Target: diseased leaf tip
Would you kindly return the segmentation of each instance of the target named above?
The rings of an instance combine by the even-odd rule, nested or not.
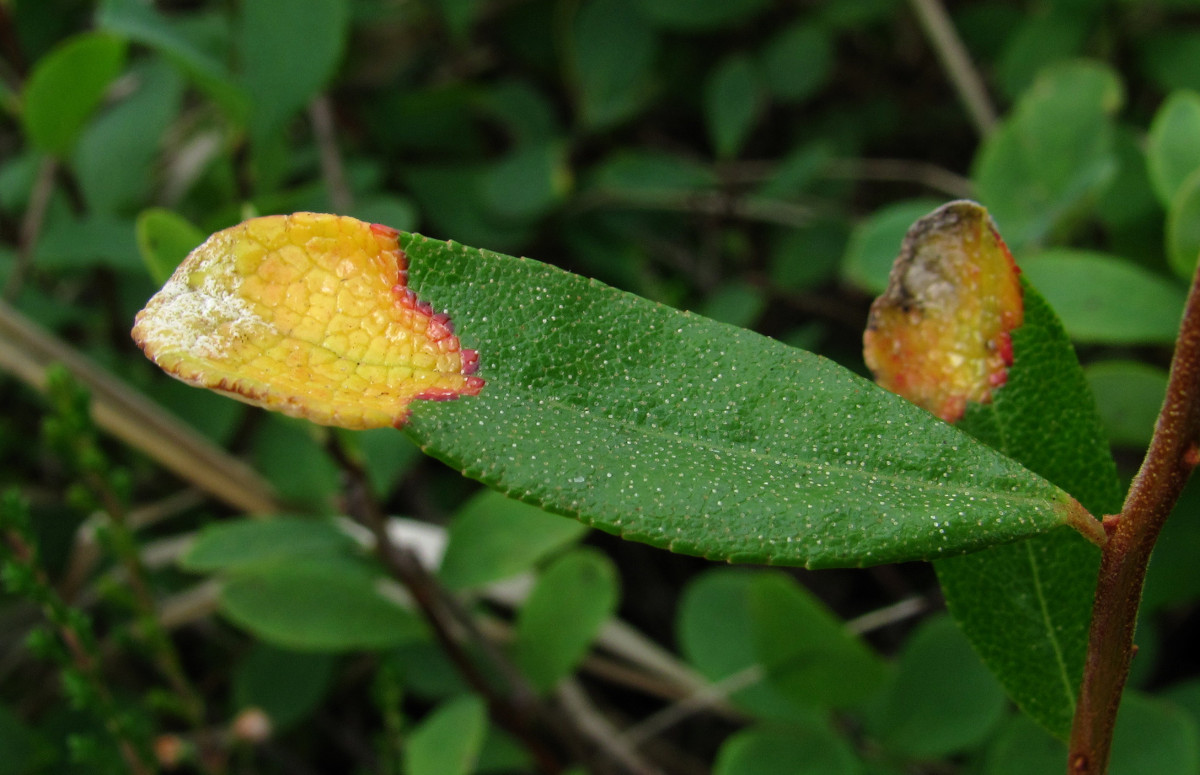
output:
[[[394,228],[337,215],[298,213],[256,218],[216,233],[190,254],[136,318],[132,336],[149,358],[171,375],[190,384],[223,392],[252,404],[324,424],[360,429],[404,424],[413,399],[443,400],[480,393],[485,383],[478,375],[479,354],[462,346],[449,317],[421,299],[408,286],[408,264]]]
[[[1011,332],[1023,323],[1023,301],[1017,266],[984,207],[966,200],[951,202],[916,222],[907,234],[890,276],[887,290],[873,303],[864,340],[864,358],[879,384],[953,423],[962,417],[968,402],[989,403],[993,390],[1004,385],[1013,359]]]

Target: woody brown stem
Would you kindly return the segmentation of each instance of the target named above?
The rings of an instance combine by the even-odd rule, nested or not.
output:
[[[1105,775],[1117,713],[1133,654],[1136,619],[1149,557],[1164,524],[1200,457],[1200,266],[1188,297],[1172,363],[1165,400],[1145,459],[1129,491],[1122,512],[1110,526],[1112,535],[1103,547],[1084,673],[1069,745],[1068,775]]]

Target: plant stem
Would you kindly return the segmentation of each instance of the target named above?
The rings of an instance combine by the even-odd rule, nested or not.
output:
[[[976,70],[943,5],[937,0],[911,0],[911,4],[923,28],[981,137],[988,135],[997,123],[996,112],[990,101],[982,78]]]
[[[1118,708],[1134,650],[1133,640],[1138,609],[1150,555],[1162,528],[1200,457],[1200,266],[1192,284],[1172,362],[1165,400],[1144,462],[1134,480],[1102,554],[1082,684],[1069,744],[1068,775],[1105,775]]]

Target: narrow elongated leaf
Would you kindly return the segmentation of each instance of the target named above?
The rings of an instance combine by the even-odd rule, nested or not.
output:
[[[300,563],[288,562],[256,566],[237,571],[224,581],[220,597],[221,611],[225,616],[268,643],[298,651],[339,651],[390,647],[426,638],[426,629],[418,617],[402,606],[387,593],[383,578],[367,565],[340,558],[319,558]]]
[[[407,234],[401,238],[411,261],[413,287],[452,311],[465,343],[480,350],[480,375],[488,384],[478,397],[445,404],[416,404],[406,429],[427,451],[510,495],[580,519],[601,529],[672,550],[737,561],[825,566],[870,564],[959,553],[1042,532],[1065,523],[1076,513],[1069,498],[1008,459],[834,363],[745,331],[667,308],[543,264]]]
[[[636,541],[721,559],[828,567],[948,556],[1045,532],[1062,525],[1099,530],[1070,496],[1020,465],[834,363],[755,334],[665,307],[540,263],[402,234],[413,284],[378,293],[372,277],[404,265],[391,229],[349,224],[350,219],[308,214],[250,223],[221,233],[184,264],[139,318],[137,338],[165,366],[190,383],[232,392],[269,408],[356,427],[400,422],[424,449],[503,492]],[[321,291],[288,263],[333,280],[331,268],[363,281],[362,293]],[[415,289],[455,316],[461,337],[431,333],[445,317],[416,302]],[[204,311],[246,308],[264,311],[252,320],[237,319],[207,320]],[[413,348],[413,338],[444,348],[445,370]],[[237,326],[262,324],[260,338],[231,337]],[[367,380],[355,392],[335,376],[349,371]],[[329,239],[340,230],[353,245],[344,251]],[[380,331],[399,342],[393,360]],[[454,382],[437,391],[416,379]],[[287,307],[271,308],[268,297],[290,299]],[[396,388],[372,378],[396,373]],[[460,394],[458,402],[417,401]],[[373,408],[364,412],[359,397],[369,397]]]
[[[1082,670],[1099,556],[1097,548],[1066,530],[972,555],[934,563],[950,610],[984,659],[1022,709],[1058,737],[1068,734]],[[1085,377],[1062,327],[1037,292],[1025,284],[1026,323],[1013,333],[1014,363],[1007,382],[988,407],[971,407],[962,426],[1070,491],[1095,514],[1115,513],[1120,507],[1120,488],[1106,437]]]

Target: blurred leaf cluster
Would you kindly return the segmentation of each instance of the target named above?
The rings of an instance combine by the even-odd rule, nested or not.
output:
[[[1165,385],[1165,366],[1200,245],[1200,7],[1196,0],[967,0],[957,3],[845,0],[0,0],[0,437],[1,485],[19,490],[29,508],[5,501],[0,527],[37,548],[39,574],[10,555],[0,605],[0,772],[127,772],[114,739],[149,770],[427,774],[542,771],[526,747],[495,723],[344,513],[349,472],[360,472],[365,496],[401,518],[390,526],[440,564],[439,579],[526,678],[577,729],[601,721],[585,771],[760,773],[1061,772],[1063,745],[1009,706],[1000,687],[945,616],[934,576],[925,565],[814,573],[726,569],[617,542],[530,507],[471,490],[394,431],[330,432],[261,413],[163,379],[128,341],[132,315],[203,235],[257,213],[328,211],[551,262],[648,298],[755,330],[861,370],[859,343],[869,298],[881,290],[906,227],[942,201],[969,195],[988,206],[1027,277],[1057,312],[1081,357],[1110,442],[1127,477],[1148,440]],[[1195,662],[1197,521],[1169,522],[1147,584],[1133,692],[1124,705],[1112,773],[1200,772],[1200,683]],[[50,357],[17,335],[22,320],[118,383],[115,395],[93,388],[95,421],[108,428],[133,410],[112,396],[143,395],[184,421],[227,467],[244,461],[277,498],[251,520],[237,498],[202,498],[168,470],[165,449],[188,449],[177,435],[137,449],[94,433],[81,405],[38,395]],[[993,115],[969,112],[919,9],[947,10]],[[94,674],[53,642],[96,638]],[[61,614],[64,628],[45,625],[37,607]],[[1194,487],[1178,508],[1194,513],[1200,492]],[[100,709],[123,711],[115,732]],[[64,452],[63,434],[90,440]]]

